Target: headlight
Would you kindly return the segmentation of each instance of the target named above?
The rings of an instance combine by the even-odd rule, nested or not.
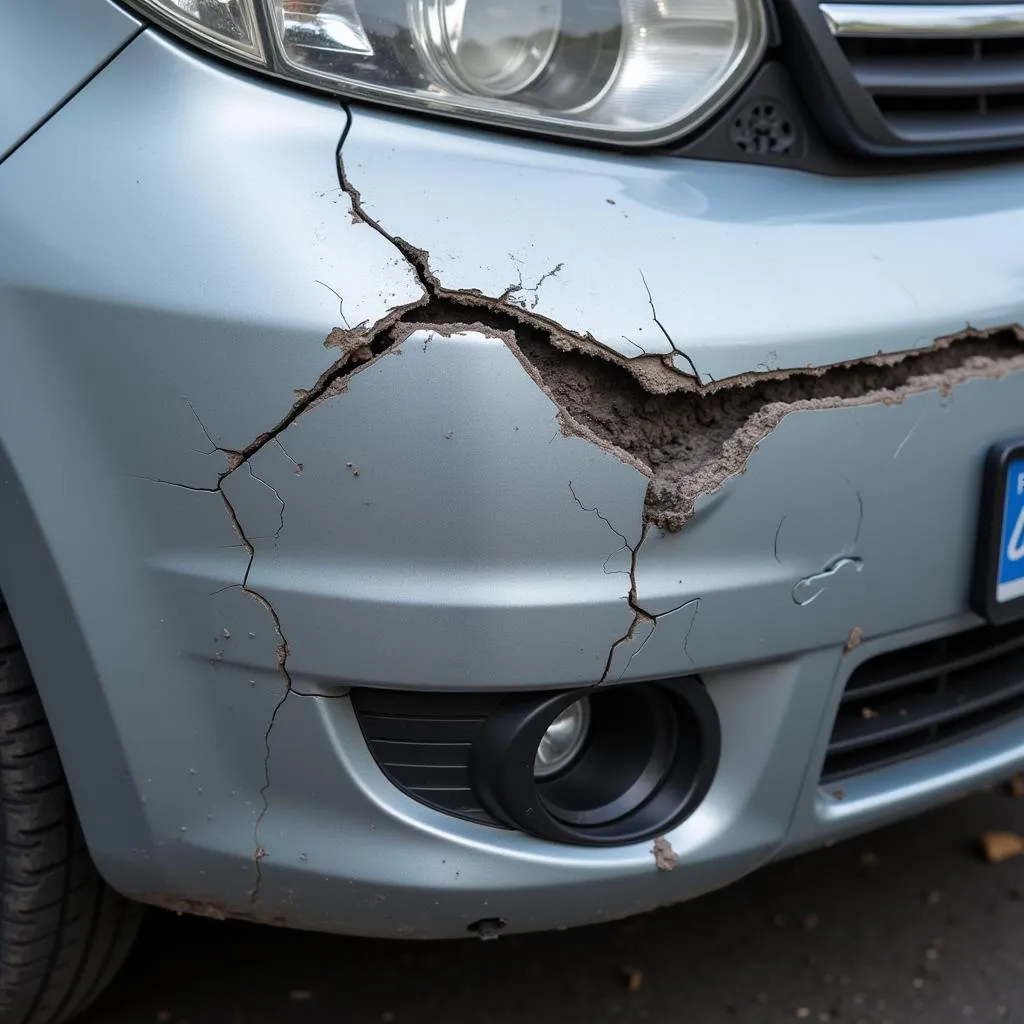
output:
[[[343,95],[509,127],[625,145],[657,144],[692,130],[728,100],[755,68],[766,46],[766,22],[761,0],[130,0],[138,9],[201,46],[290,79]]]

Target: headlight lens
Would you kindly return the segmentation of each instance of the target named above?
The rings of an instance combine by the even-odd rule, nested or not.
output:
[[[558,37],[561,20],[561,3],[557,0],[523,0],[514,7],[487,0],[411,0],[409,7],[413,40],[421,58],[437,79],[445,82],[451,90],[481,96],[508,97],[524,90],[533,83],[549,63]]]
[[[162,0],[151,5],[145,2],[140,6],[148,7],[164,17],[171,27],[175,28],[195,41],[220,50],[227,51],[228,55],[261,62],[266,60],[250,0]]]
[[[229,56],[261,65],[271,72],[344,95],[545,133],[630,145],[661,143],[693,129],[729,99],[754,69],[766,47],[766,23],[761,0],[131,0],[167,26]],[[268,38],[261,40],[255,25],[266,25]]]

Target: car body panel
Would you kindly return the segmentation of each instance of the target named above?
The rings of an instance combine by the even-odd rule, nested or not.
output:
[[[94,859],[122,893],[178,909],[365,935],[458,936],[479,919],[504,919],[511,931],[586,923],[677,901],[725,884],[772,858],[953,796],[1024,763],[1024,727],[1013,724],[949,752],[945,770],[911,781],[906,767],[875,774],[848,810],[816,784],[833,714],[849,671],[861,656],[978,623],[966,605],[981,464],[992,441],[1023,430],[1024,378],[1014,360],[971,362],[973,335],[957,340],[950,375],[897,395],[886,390],[886,369],[872,366],[856,400],[793,409],[764,431],[729,478],[709,488],[680,532],[645,526],[646,467],[575,423],[516,343],[516,320],[498,301],[516,252],[527,282],[564,262],[521,312],[555,319],[570,346],[644,325],[643,352],[661,353],[642,286],[617,306],[616,285],[640,251],[662,323],[716,376],[765,373],[767,352],[786,343],[777,367],[866,357],[962,330],[955,308],[981,330],[1024,320],[1019,271],[1024,167],[951,172],[925,182],[912,201],[907,181],[827,184],[770,170],[623,158],[436,127],[341,105],[223,69],[147,30],[0,167],[2,367],[16,385],[0,408],[0,528],[0,584],[26,644]],[[661,870],[649,842],[602,849],[566,847],[440,814],[399,793],[374,764],[346,693],[353,684],[425,690],[589,686],[700,673],[722,719],[723,762],[704,804],[666,837],[680,859],[676,870]],[[430,282],[407,248],[423,247],[443,288],[481,297],[490,323],[431,323]],[[598,242],[589,219],[593,197],[637,230]],[[394,172],[410,159],[434,188],[421,213]],[[877,306],[813,286],[823,262]],[[753,308],[708,293],[727,265],[736,293],[757,297]],[[911,268],[956,235],[946,268],[931,276]],[[488,183],[493,176],[534,199],[529,217]],[[667,283],[687,273],[702,304],[698,316]],[[535,224],[538,255],[526,259],[522,221]],[[868,200],[889,219],[870,228],[860,221]],[[864,633],[862,650],[843,652],[854,626]],[[336,159],[341,137],[349,189],[341,187]],[[912,299],[892,283],[912,275]],[[868,258],[874,231],[883,261]]]
[[[0,20],[4,26],[0,36],[0,161],[67,99],[114,54],[129,42],[142,28],[140,21],[110,0],[35,0],[31,5],[13,0],[0,2]]]
[[[1017,295],[1024,270],[1024,252],[1017,241],[1024,230],[1019,163],[909,175],[833,178],[780,169],[590,152],[486,135],[447,125],[413,123],[391,114],[359,111],[342,150],[345,167],[367,210],[388,231],[427,251],[431,269],[447,289],[477,289],[494,297],[523,280],[510,299],[571,331],[588,333],[624,357],[672,353],[672,345],[654,320],[654,312],[678,351],[685,352],[705,383],[748,373],[828,364],[925,346],[970,324],[979,327],[1016,322],[1020,314]],[[674,356],[680,372],[691,373],[690,361]],[[452,187],[464,175],[473,189]]]

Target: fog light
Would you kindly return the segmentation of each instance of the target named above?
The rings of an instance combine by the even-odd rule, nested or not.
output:
[[[570,692],[509,695],[488,715],[472,743],[468,766],[472,789],[482,808],[497,820],[528,833],[554,841],[591,845],[610,845],[637,842],[664,834],[691,814],[703,801],[717,769],[720,750],[720,731],[716,707],[698,678],[683,678],[589,689],[586,696]]]
[[[549,779],[565,770],[578,756],[586,740],[590,721],[590,706],[588,698],[583,698],[569,706],[554,719],[545,732],[538,746],[534,761],[534,776],[538,779]]]

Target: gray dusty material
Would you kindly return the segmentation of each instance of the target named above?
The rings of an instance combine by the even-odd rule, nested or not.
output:
[[[676,869],[679,864],[679,859],[672,847],[671,843],[664,837],[659,837],[655,839],[653,846],[653,853],[656,866],[660,871],[671,871]]]
[[[988,332],[965,331],[957,340],[943,339],[934,347],[879,365],[870,361],[764,379],[748,376],[715,391],[654,394],[609,363],[542,344],[536,336],[519,336],[517,342],[559,404],[599,436],[645,465],[652,476],[646,502],[647,519],[668,530],[680,529],[690,517],[697,499],[718,489],[727,478],[741,472],[754,449],[790,412],[874,403],[896,404],[915,392],[949,389],[966,380],[999,376],[1024,367],[1024,332],[1018,326]]]
[[[495,942],[408,943],[337,938],[156,914],[148,920],[139,949],[118,982],[81,1024],[217,1024],[228,1019],[238,1024],[417,1024],[426,1020],[456,1024],[562,1024],[566,1021],[647,1021],[651,1024],[790,1024],[804,1019],[812,1024],[997,1024],[1024,1020],[1024,858],[991,866],[976,856],[976,837],[987,828],[1024,829],[1024,802],[998,792],[976,797],[901,825],[764,869],[730,888],[690,903],[614,924],[528,936],[504,936]]]
[[[374,324],[333,330],[324,343],[342,354],[311,388],[302,391],[289,415],[239,453],[232,470],[252,456],[316,402],[344,392],[344,378],[406,338],[413,329],[476,330],[504,340],[563,412],[563,431],[579,434],[611,451],[651,478],[645,505],[645,520],[667,530],[679,530],[692,515],[698,498],[716,492],[727,479],[743,471],[756,446],[789,412],[876,403],[894,404],[920,391],[945,391],[970,379],[993,378],[1024,368],[1024,330],[1017,325],[981,330],[968,329],[918,350],[881,354],[854,362],[798,370],[748,373],[701,387],[696,376],[680,372],[672,362],[649,356],[626,359],[598,344],[591,335],[574,333],[510,301],[522,288],[521,280],[493,298],[474,290],[448,290],[430,268],[430,254],[389,233],[364,210],[360,194],[339,163],[340,180],[352,203],[353,218],[371,227],[400,251],[420,279],[425,297],[391,311]],[[664,333],[651,300],[652,316]]]
[[[429,298],[414,306],[415,324],[426,329],[469,325],[503,338],[564,412],[566,431],[577,430],[651,477],[645,508],[646,520],[666,530],[679,530],[691,516],[698,498],[716,491],[728,478],[742,472],[755,447],[789,412],[863,404],[900,402],[909,394],[930,390],[946,391],[966,380],[997,377],[1024,367],[1024,330],[1018,324],[986,330],[971,329],[935,340],[931,347],[878,355],[854,362],[796,370],[749,373],[701,386],[697,375],[680,372],[671,360],[643,355],[628,360],[597,343],[592,335],[574,333],[508,300],[523,289],[521,280],[493,298],[474,290],[447,290],[430,268],[428,253],[389,233],[365,212],[359,192],[340,168],[341,180],[353,203],[353,214],[397,246],[416,271]],[[414,317],[403,311],[363,331],[342,332],[348,344],[370,346],[395,342],[394,324]],[[652,317],[677,353],[676,346],[660,323],[651,298]]]

